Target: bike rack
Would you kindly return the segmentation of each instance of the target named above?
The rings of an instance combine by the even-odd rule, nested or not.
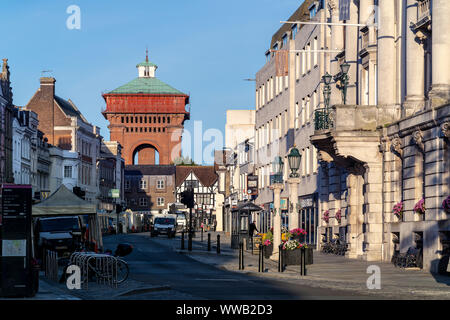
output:
[[[95,274],[97,284],[103,284],[108,285],[112,287],[117,288],[118,267],[118,260],[116,257],[104,254],[99,254],[92,252],[76,252],[71,255],[70,260],[70,264],[76,265],[80,268],[81,274],[81,282],[85,289],[88,289],[89,275]]]

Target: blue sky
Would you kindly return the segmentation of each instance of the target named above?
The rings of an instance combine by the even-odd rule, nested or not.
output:
[[[105,139],[109,139],[108,124],[99,111],[106,105],[100,93],[112,90],[137,77],[136,64],[145,59],[145,50],[148,45],[150,60],[159,66],[156,77],[191,96],[191,120],[187,122],[185,128],[193,133],[193,121],[202,121],[203,130],[210,128],[224,129],[227,109],[249,109],[254,107],[254,82],[242,81],[247,78],[254,78],[256,73],[265,63],[264,54],[270,43],[271,37],[281,25],[279,21],[287,19],[302,4],[302,0],[230,0],[226,1],[208,0],[180,0],[164,1],[140,0],[118,1],[95,0],[49,1],[21,0],[2,3],[0,19],[3,32],[0,44],[0,58],[8,58],[10,67],[15,105],[25,106],[39,86],[39,79],[42,70],[52,70],[51,75],[56,78],[56,94],[64,98],[71,98],[91,124],[99,126]],[[78,5],[81,10],[81,30],[70,30],[65,26],[69,14],[65,12],[70,5]]]

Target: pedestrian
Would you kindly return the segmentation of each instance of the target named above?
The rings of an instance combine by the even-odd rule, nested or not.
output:
[[[214,232],[216,232],[217,222],[217,220],[214,220],[213,224],[213,228]]]
[[[253,235],[256,229],[257,232],[259,232],[256,226],[256,221],[252,221],[254,222],[250,223],[249,228],[249,236],[252,237],[253,237]]]

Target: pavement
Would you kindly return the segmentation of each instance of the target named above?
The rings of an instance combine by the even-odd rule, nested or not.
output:
[[[437,275],[418,269],[411,268],[407,269],[396,268],[393,264],[384,262],[370,262],[314,251],[314,263],[307,266],[307,276],[300,276],[300,266],[287,266],[284,272],[278,272],[278,261],[264,259],[265,272],[258,272],[258,253],[256,249],[253,255],[250,249],[244,251],[244,270],[239,270],[239,255],[238,250],[230,249],[231,239],[223,233],[210,232],[212,241],[211,251],[207,252],[207,235],[205,235],[202,243],[199,232],[194,239],[192,251],[177,249],[180,253],[185,254],[198,261],[207,264],[226,270],[264,278],[270,278],[311,287],[326,288],[337,290],[347,290],[363,294],[368,294],[386,299],[450,299],[450,276]],[[367,281],[373,272],[367,269],[372,266],[379,267],[381,289],[368,289]],[[221,254],[216,253],[215,240],[220,233],[221,243]],[[181,239],[179,239],[178,249],[181,245]]]
[[[187,237],[185,237],[185,249],[181,251],[181,237],[179,233],[174,239],[150,238],[148,233],[137,233],[131,236],[142,243],[149,241],[162,248],[158,252],[154,251],[157,256],[168,249],[175,254],[187,257],[216,270],[223,270],[234,274],[236,278],[248,277],[270,281],[282,282],[289,286],[309,288],[316,288],[319,293],[325,289],[331,292],[347,292],[351,297],[360,295],[370,299],[427,299],[446,300],[450,299],[450,277],[446,276],[434,275],[422,270],[396,268],[392,264],[383,262],[368,262],[314,251],[314,265],[307,265],[307,276],[300,276],[300,266],[288,266],[283,273],[278,272],[278,262],[268,259],[264,260],[265,272],[258,272],[258,252],[244,251],[244,270],[239,270],[239,260],[238,251],[230,248],[230,237],[223,233],[211,232],[211,251],[207,251],[207,233],[203,233],[203,241],[201,241],[201,233],[197,232],[193,240],[192,251],[188,251]],[[175,299],[190,300],[200,298],[187,291],[175,291],[168,282],[147,281],[143,278],[130,276],[128,280],[114,288],[101,284],[90,282],[87,290],[70,290],[64,285],[47,279],[41,271],[39,290],[35,297],[17,300],[86,300],[167,299]],[[377,266],[380,271],[380,289],[368,289],[367,282],[372,273],[367,271],[369,266]],[[216,251],[216,240],[219,233],[221,240],[219,255]],[[136,267],[146,269],[147,265],[145,261],[137,261]],[[147,250],[142,247],[136,249],[136,254],[149,254],[141,250]],[[151,259],[153,271],[158,265],[158,260]],[[164,275],[166,265],[162,265],[160,272]],[[111,246],[116,240],[112,236],[106,242],[111,241]],[[190,265],[187,260],[182,267]],[[132,265],[133,260],[128,263]]]

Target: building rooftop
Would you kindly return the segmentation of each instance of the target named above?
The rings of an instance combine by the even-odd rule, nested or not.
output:
[[[127,165],[126,167],[125,165],[125,170],[124,174],[127,176],[134,176],[155,175],[174,175],[176,171],[175,166],[173,165]]]
[[[138,93],[147,94],[167,94],[186,95],[178,90],[163,82],[155,77],[139,77],[135,79],[124,85],[123,85],[112,91],[108,94],[140,94]]]

